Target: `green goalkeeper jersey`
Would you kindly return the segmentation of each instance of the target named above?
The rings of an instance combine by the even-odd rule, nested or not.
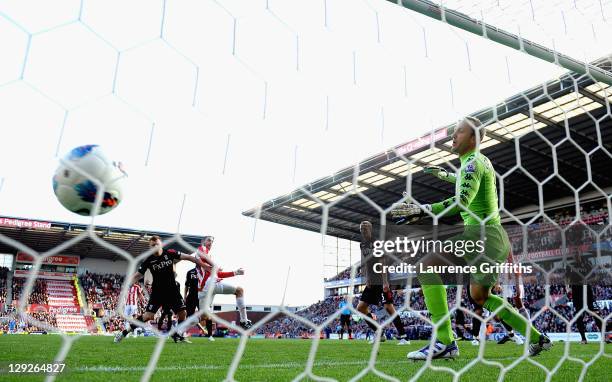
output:
[[[433,213],[438,214],[443,213],[443,217],[460,213],[465,225],[480,225],[483,220],[490,216],[486,223],[488,225],[500,225],[500,219],[496,186],[496,174],[490,160],[479,152],[472,151],[460,156],[461,165],[458,176],[451,174],[443,179],[455,184],[455,196],[431,205]],[[447,210],[458,198],[458,202]]]

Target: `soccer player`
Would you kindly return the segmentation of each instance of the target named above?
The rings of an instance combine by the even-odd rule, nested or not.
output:
[[[194,266],[194,268],[188,271],[186,275],[186,279],[184,289],[184,294],[186,302],[187,316],[191,316],[195,313],[196,309],[199,310],[198,287],[198,279],[197,270]],[[214,341],[212,329],[212,320],[206,318],[206,329],[202,326],[201,322],[198,322],[197,325],[203,333],[207,334],[210,341]]]
[[[363,221],[360,225],[360,231],[362,236],[362,240],[360,244],[361,252],[361,266],[364,277],[366,281],[366,286],[363,291],[359,302],[357,306],[357,310],[370,318],[374,319],[369,308],[370,305],[378,305],[382,302],[385,309],[390,316],[394,316],[393,323],[398,332],[398,345],[405,345],[410,343],[407,338],[406,332],[402,322],[394,307],[393,294],[387,280],[386,274],[377,274],[372,270],[377,260],[373,256],[373,233],[371,221]],[[372,331],[376,332],[378,327],[366,319],[366,323]],[[386,341],[386,337],[382,334],[380,340],[382,342]],[[374,344],[374,339],[369,342]]]
[[[579,331],[581,338],[581,344],[587,344],[586,331],[584,322],[586,311],[582,311],[585,306],[584,296],[584,289],[586,289],[586,309],[592,312],[598,311],[598,307],[594,304],[594,295],[592,286],[586,281],[593,282],[593,277],[591,276],[592,268],[589,262],[583,259],[577,249],[574,253],[574,264],[566,266],[566,276],[572,292],[572,301],[575,312],[578,316],[576,319],[576,325]],[[598,326],[595,320],[595,325]]]
[[[348,305],[348,303],[345,299],[341,299],[339,305],[339,309],[341,309],[340,322],[341,329],[340,330],[340,339],[342,341],[345,328],[346,328],[348,333],[349,339],[352,339],[351,318],[351,311]]]
[[[448,260],[477,266],[488,260],[493,264],[500,263],[505,260],[510,250],[510,244],[507,234],[501,225],[496,186],[496,175],[490,160],[477,150],[478,142],[484,138],[485,130],[478,119],[469,116],[458,123],[452,135],[452,151],[460,157],[461,164],[458,175],[451,175],[440,169],[430,172],[440,178],[455,184],[455,196],[440,202],[429,205],[419,205],[411,203],[400,203],[391,212],[391,218],[397,224],[406,224],[416,222],[426,215],[424,211],[443,216],[460,214],[464,222],[464,232],[451,240],[476,243],[481,240],[481,229],[485,230],[484,257],[478,251],[467,251],[463,257],[438,254],[432,253],[422,259],[423,266],[448,265]],[[430,355],[429,345],[408,354],[408,358],[414,360],[425,360],[430,356],[434,358],[454,358],[459,355],[459,350],[453,336],[445,287],[439,274],[421,272],[418,276],[421,283],[427,307],[431,315],[432,322],[438,326],[437,336]],[[528,324],[528,321],[501,298],[490,293],[491,287],[495,285],[497,276],[490,273],[472,273],[470,279],[470,290],[473,300],[498,316],[512,327],[527,336],[530,342],[529,353],[534,356],[552,346],[550,339]]]
[[[244,275],[244,270],[240,268],[234,271],[225,272],[220,269],[217,272],[216,280],[213,283],[212,270],[210,267],[201,267],[196,267],[198,278],[198,289],[199,307],[204,306],[207,293],[212,287],[212,296],[210,302],[211,305],[216,294],[232,294],[236,296],[236,305],[238,309],[240,317],[239,325],[244,329],[248,329],[252,326],[252,322],[248,319],[244,299],[244,290],[241,286],[236,286],[223,282],[224,278],[232,277],[238,275]],[[196,253],[196,257],[201,259],[208,264],[212,264],[210,253],[214,239],[210,236],[205,236],[202,241]]]
[[[128,291],[128,292],[124,309],[124,317],[136,318],[138,314],[138,304],[145,300],[142,288],[139,283],[133,283]],[[129,322],[126,321],[126,327],[130,326]],[[140,328],[135,328],[134,335],[136,335],[136,331]]]
[[[493,290],[496,294],[500,294],[507,300],[509,304],[513,305],[526,320],[530,321],[530,315],[523,303],[524,289],[520,273],[503,273],[500,282],[496,285]],[[522,345],[523,341],[519,336],[515,334],[511,326],[496,316],[496,318],[502,325],[505,329],[506,333],[497,343],[501,345],[510,340],[514,341],[518,345]],[[512,252],[510,252],[508,256],[507,263],[514,263]]]
[[[131,282],[135,283],[142,279],[148,269],[153,277],[152,289],[145,313],[136,318],[143,323],[151,321],[161,306],[169,307],[176,313],[179,325],[186,317],[186,308],[178,286],[175,279],[174,266],[174,261],[179,261],[184,260],[196,263],[200,267],[204,269],[215,265],[211,262],[206,262],[198,258],[169,249],[164,249],[161,240],[159,236],[154,235],[149,240],[149,246],[155,250],[154,252],[141,263],[136,273],[131,276]],[[130,327],[116,334],[114,342],[119,342],[129,334],[133,328]],[[175,333],[172,337],[175,342],[190,342],[178,333]]]

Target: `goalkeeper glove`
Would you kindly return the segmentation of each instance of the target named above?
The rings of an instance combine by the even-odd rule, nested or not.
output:
[[[439,178],[440,179],[446,179],[448,176],[448,172],[443,168],[439,166],[428,166],[423,169],[424,174],[430,174]]]
[[[410,203],[400,203],[393,208],[390,212],[390,216],[392,221],[397,225],[412,224],[422,219],[427,214],[423,211],[431,211],[431,207],[429,204],[425,204],[420,207],[416,204]]]
[[[234,271],[235,276],[236,275],[244,275],[244,269],[242,268],[240,268]]]

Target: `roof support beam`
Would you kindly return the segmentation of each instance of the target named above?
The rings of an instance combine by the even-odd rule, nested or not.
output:
[[[295,209],[305,213],[308,213],[320,216],[322,220],[323,213],[322,215],[322,208],[318,207],[313,209],[308,209],[296,206],[291,206],[292,209]],[[328,211],[328,219],[331,218],[341,222],[345,224],[358,226],[360,224],[355,222],[347,220],[332,213]],[[277,212],[281,213],[277,208],[276,212]]]
[[[139,236],[132,239],[124,249],[125,251],[129,251],[132,247],[134,245],[141,239],[144,237],[145,233],[143,232],[141,232]]]
[[[601,97],[595,93],[592,92],[584,88],[580,87],[579,86],[578,92],[585,97],[589,98],[590,99],[595,102],[599,103],[604,106],[605,106],[609,103],[605,98]]]
[[[321,222],[311,218],[289,216],[277,210],[273,211],[263,211],[260,217],[262,219],[272,221],[276,218],[277,219],[290,220],[297,221],[298,223],[289,224],[297,228],[305,228],[304,225],[300,225],[299,221],[303,221],[307,223],[306,228],[315,232],[320,232]],[[360,232],[349,229],[335,226],[328,222],[327,227],[329,231],[325,233],[332,235],[340,233],[347,239],[353,239],[360,236]]]
[[[452,192],[431,185],[424,182],[419,181],[413,176],[410,182],[417,184],[422,187],[438,192],[445,194],[451,195]],[[382,175],[394,178],[396,180],[405,180],[406,177],[399,177],[395,174],[382,170],[371,170]],[[422,167],[431,166],[426,163],[419,160],[415,160],[415,163]],[[400,196],[403,197],[403,194]]]

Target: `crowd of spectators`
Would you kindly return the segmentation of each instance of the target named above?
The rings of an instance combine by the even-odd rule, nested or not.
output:
[[[57,326],[55,315],[44,312],[34,312],[27,315],[10,314],[4,317],[0,318],[0,331],[6,333],[45,333]]]
[[[536,327],[546,332],[566,332],[565,318],[569,323],[573,318],[575,313],[570,302],[572,296],[564,284],[552,284],[549,288],[549,300],[546,301],[545,285],[535,283],[525,285],[525,294],[524,303],[534,318],[539,311],[539,315],[533,321]],[[297,315],[309,321],[312,325],[307,324],[297,319],[287,316],[282,316],[258,328],[257,333],[269,337],[296,338],[309,338],[316,332],[311,325],[319,326],[339,310],[339,303],[344,297],[330,296],[298,312]],[[421,288],[406,290],[397,290],[393,291],[395,305],[400,313],[405,328],[410,339],[428,339],[431,333],[431,326],[418,315],[429,318]],[[372,333],[362,318],[355,320],[358,316],[353,314],[352,328],[355,338],[366,337]],[[612,300],[612,286],[606,285],[596,285],[594,289],[595,300]],[[337,317],[322,329],[324,334],[340,333],[340,326],[339,317]],[[387,314],[381,306],[370,306],[379,323],[387,319]],[[447,294],[450,308],[455,306],[458,288],[454,287],[447,287]],[[471,311],[473,309],[467,297],[467,289],[463,288],[461,306]],[[586,314],[584,318],[587,329],[595,328],[595,317]],[[383,331],[388,338],[398,335],[394,325],[389,325]],[[601,317],[606,317],[611,310],[605,306],[598,310]],[[503,330],[500,326],[494,326],[492,332]],[[356,295],[353,304],[355,308],[360,297]],[[570,330],[577,331],[575,322]],[[405,305],[408,297],[409,303]]]
[[[45,280],[40,279],[36,279],[33,287],[27,301],[28,304],[48,304],[48,298],[46,284]],[[26,278],[21,278],[13,277],[12,287],[13,299],[18,301],[21,297],[22,292],[25,286]]]
[[[5,267],[0,267],[0,306],[4,305],[6,303],[7,293],[7,276],[9,269]]]
[[[79,277],[86,299],[90,309],[96,304],[102,304],[104,310],[109,311],[115,311],[118,304],[124,277],[117,274],[98,274],[87,272]]]
[[[342,271],[340,272],[336,275],[332,277],[325,280],[326,281],[335,281],[340,280],[349,279],[351,275],[351,266],[349,266]],[[361,277],[362,275],[361,268],[358,264],[356,271],[355,272],[355,277]]]

